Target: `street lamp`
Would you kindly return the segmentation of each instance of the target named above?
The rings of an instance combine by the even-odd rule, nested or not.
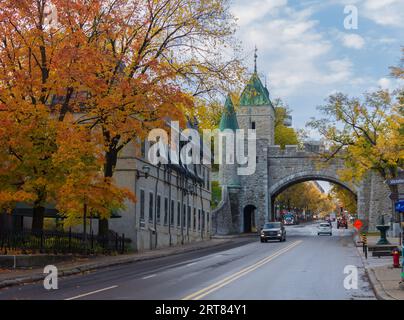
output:
[[[145,177],[145,179],[147,179],[149,175],[150,170],[150,166],[146,165],[143,165],[142,170],[143,171],[140,171],[136,169],[136,178],[139,179],[141,177]]]

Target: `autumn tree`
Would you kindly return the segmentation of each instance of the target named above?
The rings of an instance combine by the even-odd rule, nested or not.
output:
[[[184,0],[117,0],[113,1],[61,0],[15,1],[3,0],[0,15],[1,29],[0,68],[0,100],[6,109],[12,104],[26,106],[27,113],[37,109],[43,110],[45,116],[64,122],[69,113],[75,114],[74,124],[79,124],[100,135],[103,155],[103,174],[105,183],[111,183],[119,152],[136,138],[144,139],[149,129],[166,126],[167,119],[180,120],[183,125],[186,117],[196,106],[195,99],[212,99],[217,92],[230,90],[237,82],[243,70],[232,49],[237,49],[233,37],[235,26],[234,17],[229,13],[227,1],[219,0],[200,1]],[[104,214],[99,224],[99,234],[105,234],[108,230],[108,216]],[[57,20],[50,24],[48,19],[50,4],[57,15]]]
[[[344,94],[338,93],[331,95],[325,105],[319,107],[319,111],[326,117],[318,120],[313,119],[308,125],[318,130],[328,141],[330,152],[323,155],[326,160],[333,158],[339,158],[344,160],[346,168],[339,173],[344,180],[361,180],[366,173],[371,170],[378,172],[383,179],[396,178],[399,170],[403,168],[404,160],[404,88],[402,87],[392,92],[383,89],[366,93],[362,99],[356,98],[351,98]],[[403,79],[404,47],[402,51],[401,66],[391,67],[391,75],[397,78]],[[397,192],[397,186],[389,186],[392,192]]]
[[[276,198],[275,202],[283,208],[290,210],[294,208],[301,210],[306,210],[310,212],[321,213],[328,213],[336,208],[332,199],[328,195],[321,192],[318,188],[314,186],[312,182],[303,182],[291,186],[284,191]]]
[[[119,152],[136,137],[144,139],[148,130],[157,127],[165,127],[167,119],[183,120],[194,106],[194,97],[210,96],[216,91],[224,88],[237,79],[238,66],[236,60],[224,61],[219,49],[226,44],[226,40],[233,34],[232,18],[222,0],[215,0],[199,2],[187,0],[173,0],[169,1],[116,1],[94,12],[88,19],[89,30],[84,31],[93,50],[97,68],[89,72],[82,81],[90,97],[86,102],[87,112],[78,121],[102,132],[105,154],[104,177],[112,177]],[[99,233],[104,234],[108,228],[108,221],[104,218],[100,223]],[[99,81],[99,85],[93,86],[94,81]]]
[[[280,145],[283,150],[286,145],[298,145],[300,141],[298,134],[294,128],[289,127],[285,125],[285,121],[288,116],[292,113],[288,106],[283,103],[281,99],[278,98],[274,100],[275,112],[274,133],[275,137],[275,144]]]
[[[310,121],[309,125],[319,131],[329,143],[329,151],[323,155],[325,159],[338,158],[344,161],[345,169],[339,171],[341,178],[346,181],[360,181],[369,170],[377,171],[383,179],[395,178],[399,169],[403,167],[404,155],[404,140],[400,128],[404,121],[404,115],[400,109],[400,105],[394,93],[383,90],[365,94],[364,99],[350,98],[346,95],[339,93],[330,96],[326,105],[318,108],[326,117],[322,119]],[[392,192],[396,192],[397,186],[390,186]]]
[[[338,201],[339,204],[346,210],[351,213],[356,213],[357,211],[357,200],[354,194],[350,191],[336,184],[333,184],[330,191],[331,196]]]

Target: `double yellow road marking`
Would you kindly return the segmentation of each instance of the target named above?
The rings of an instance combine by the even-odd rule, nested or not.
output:
[[[253,271],[271,261],[277,257],[285,253],[301,243],[303,240],[298,240],[284,248],[279,250],[273,254],[257,262],[252,265],[241,270],[213,284],[207,287],[185,297],[181,300],[198,300],[215,291],[240,278],[245,275]]]

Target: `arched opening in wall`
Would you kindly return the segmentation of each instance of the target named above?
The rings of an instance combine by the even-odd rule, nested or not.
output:
[[[255,219],[255,215],[256,207],[253,205],[248,205],[244,207],[243,214],[243,232],[248,233],[257,231],[256,230]]]
[[[283,184],[280,184],[273,192],[271,196],[271,221],[281,221],[287,225],[295,225],[300,223],[324,219],[329,219],[340,223],[342,220],[345,227],[345,221],[349,222],[357,218],[357,196],[353,188],[342,182],[335,179],[322,177],[320,178],[307,176],[294,179],[290,179]]]

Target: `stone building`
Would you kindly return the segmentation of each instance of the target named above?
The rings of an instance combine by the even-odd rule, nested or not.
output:
[[[125,211],[118,212],[121,218],[110,220],[110,229],[121,234],[125,233],[125,237],[130,238],[132,248],[139,251],[198,241],[210,238],[211,217],[210,206],[211,196],[210,173],[210,165],[195,164],[191,165],[177,164],[167,164],[155,165],[151,164],[147,157],[150,143],[147,141],[141,144],[141,148],[135,148],[134,144],[128,146],[119,156],[114,176],[118,184],[132,190],[136,195],[137,203],[127,202]]]
[[[270,99],[268,89],[261,83],[256,68],[240,97],[238,105],[234,106],[230,97],[227,98],[219,129],[223,132],[240,129],[253,129],[256,133],[256,168],[255,173],[248,175],[237,175],[238,164],[224,163],[219,166],[219,181],[222,188],[222,199],[213,213],[213,232],[220,234],[254,232],[265,222],[275,219],[274,200],[283,190],[294,184],[306,181],[322,180],[338,184],[349,190],[357,197],[358,209],[358,215],[362,220],[366,228],[373,231],[381,214],[387,215],[386,222],[393,216],[392,203],[389,198],[389,190],[377,173],[371,172],[360,183],[354,184],[341,181],[338,175],[338,170],[343,168],[343,162],[335,159],[328,161],[326,166],[317,153],[323,148],[321,143],[307,142],[302,148],[292,145],[287,145],[283,151],[278,145],[274,145],[274,131],[275,109]],[[394,229],[399,228],[395,222]]]

